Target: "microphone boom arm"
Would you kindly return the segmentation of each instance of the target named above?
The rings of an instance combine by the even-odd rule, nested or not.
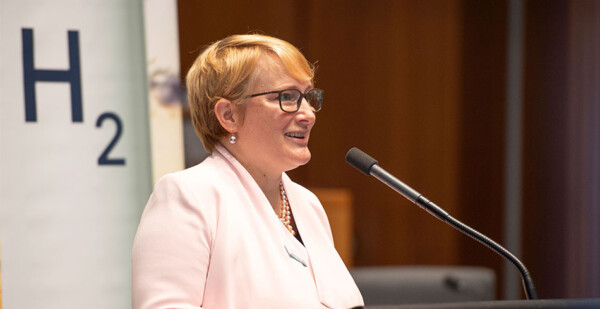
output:
[[[519,259],[506,249],[491,239],[449,215],[447,212],[401,181],[380,167],[375,160],[357,148],[352,148],[346,157],[347,162],[364,173],[373,176],[385,184],[437,218],[445,222],[457,230],[486,246],[500,255],[512,262],[521,274],[523,285],[527,299],[538,299],[537,292],[530,274],[526,267]]]

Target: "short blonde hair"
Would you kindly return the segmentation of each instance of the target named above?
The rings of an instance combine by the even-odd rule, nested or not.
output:
[[[233,35],[209,45],[196,59],[187,74],[186,79],[187,95],[194,127],[206,150],[211,154],[216,143],[229,133],[220,124],[215,114],[215,105],[218,100],[223,98],[241,106],[241,111],[243,114],[243,101],[249,94],[254,83],[256,66],[260,58],[268,54],[276,55],[282,62],[292,77],[299,80],[308,79],[312,82],[314,78],[314,68],[296,47],[285,41],[270,36],[255,34]]]

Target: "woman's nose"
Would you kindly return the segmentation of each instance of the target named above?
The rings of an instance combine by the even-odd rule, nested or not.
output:
[[[304,98],[303,98],[299,109],[297,112],[298,115],[302,117],[302,119],[303,119],[312,123],[316,120],[316,115],[314,111],[313,112],[313,108],[308,101]]]

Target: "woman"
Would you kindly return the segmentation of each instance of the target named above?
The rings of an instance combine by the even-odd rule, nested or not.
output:
[[[187,75],[188,98],[195,128],[205,147],[212,155],[199,165],[164,177],[158,182],[142,216],[133,246],[133,308],[350,308],[364,305],[359,291],[334,247],[330,228],[321,204],[312,193],[289,179],[285,172],[307,163],[311,156],[307,146],[310,133],[322,104],[322,91],[313,87],[314,70],[301,53],[288,42],[262,35],[234,35],[212,44],[200,54]]]

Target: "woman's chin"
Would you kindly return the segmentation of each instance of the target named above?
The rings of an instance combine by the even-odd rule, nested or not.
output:
[[[307,147],[303,150],[297,152],[292,155],[293,160],[292,158],[293,166],[288,170],[292,170],[300,166],[307,164],[310,160],[311,158],[311,154]]]

